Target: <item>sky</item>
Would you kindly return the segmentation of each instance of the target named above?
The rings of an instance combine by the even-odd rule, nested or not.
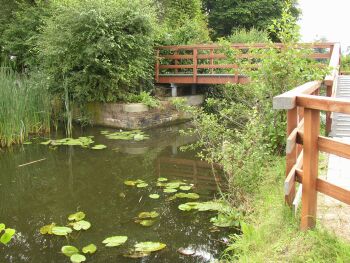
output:
[[[302,40],[304,42],[311,42],[324,36],[329,42],[340,42],[342,46],[342,51],[344,52],[350,44],[350,0],[299,0],[299,7],[302,11],[302,15],[299,24],[301,28]]]

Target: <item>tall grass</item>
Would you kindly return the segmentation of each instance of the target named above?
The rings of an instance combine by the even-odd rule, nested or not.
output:
[[[18,143],[23,143],[30,133],[42,133],[50,131],[50,111],[51,113],[50,97],[43,80],[38,74],[36,74],[29,78],[29,77],[15,72],[10,67],[2,66],[0,68],[0,147],[3,147]]]

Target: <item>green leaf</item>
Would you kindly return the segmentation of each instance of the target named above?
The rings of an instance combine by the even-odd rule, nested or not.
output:
[[[98,150],[106,149],[108,147],[106,145],[98,144],[100,145],[96,145],[91,148],[91,149]]]
[[[169,182],[171,183],[166,183],[166,188],[170,188],[175,189],[180,187],[180,183],[178,182]]]
[[[150,219],[146,219],[142,220],[137,220],[134,222],[138,223],[143,226],[148,227],[154,225],[154,223],[157,221]]]
[[[151,194],[148,196],[152,199],[159,199],[160,195],[159,197],[159,194]]]
[[[75,254],[71,256],[70,259],[72,263],[80,263],[86,261],[86,257],[83,255],[79,254]]]
[[[107,238],[101,242],[104,243],[106,247],[114,247],[119,246],[123,244],[127,241],[128,237],[126,236],[115,236]]]
[[[230,227],[237,226],[239,225],[239,221],[237,219],[236,215],[231,214],[227,215],[228,214],[223,214],[219,213],[217,217],[214,217],[210,219],[210,222],[212,222],[214,226],[221,227]]]
[[[71,221],[79,221],[85,218],[86,214],[85,216],[85,213],[80,211],[80,212],[75,213],[68,216],[68,220]]]
[[[159,216],[159,215],[160,214],[155,211],[151,211],[153,212],[143,212],[139,213],[138,218],[143,219],[151,218],[155,218]]]
[[[142,258],[150,255],[150,252],[145,252],[132,250],[127,253],[122,255],[125,257],[130,258],[134,258],[134,259],[138,258]]]
[[[180,190],[184,191],[188,191],[192,189],[192,186],[180,186]]]
[[[183,211],[197,210],[200,211],[216,211],[224,213],[227,213],[232,211],[232,209],[226,202],[218,201],[209,201],[207,202],[190,202],[183,204],[179,205],[178,208]]]
[[[92,254],[96,252],[97,248],[96,245],[92,244],[90,244],[88,245],[84,247],[83,246],[82,252],[86,254],[88,253]]]
[[[82,230],[86,230],[90,228],[91,227],[91,223],[87,221],[83,220],[80,220],[80,221],[72,223],[69,224],[73,227],[73,229],[78,231],[84,229]]]
[[[61,248],[61,252],[65,255],[69,257],[70,257],[75,254],[79,253],[79,249],[73,246],[72,246],[66,245],[68,246],[64,246]]]
[[[166,244],[158,242],[140,242],[136,244],[135,245],[135,251],[144,252],[152,252],[160,250],[165,248],[166,246]]]
[[[16,231],[14,230],[16,229],[7,228],[0,238],[0,242],[6,245],[6,244],[10,242],[14,235]]]
[[[128,186],[135,186],[136,185],[136,181],[126,180],[128,181],[124,181],[124,184]]]
[[[136,187],[141,188],[147,187],[148,185],[149,184],[142,182],[144,183],[140,183],[136,185]]]
[[[57,224],[53,223],[49,225],[46,225],[40,228],[40,233],[44,235],[45,234],[52,234],[52,228]]]
[[[166,188],[162,191],[165,193],[172,193],[177,192],[177,189],[171,188]]]
[[[183,198],[194,199],[198,199],[201,197],[198,194],[194,193],[178,193],[173,196],[176,198]]]
[[[164,177],[161,177],[156,180],[159,182],[164,182],[168,181],[168,179]]]
[[[5,224],[1,223],[0,226],[0,232],[5,229]]]
[[[52,229],[52,234],[60,236],[65,236],[71,233],[72,233],[72,229],[68,227],[54,226]]]

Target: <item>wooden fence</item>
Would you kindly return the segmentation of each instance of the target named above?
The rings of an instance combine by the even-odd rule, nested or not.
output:
[[[336,155],[350,159],[350,145],[341,141],[320,135],[320,111],[326,111],[326,122],[327,132],[330,132],[331,122],[331,112],[350,114],[350,101],[342,99],[335,98],[340,60],[340,48],[339,44],[335,44],[332,49],[332,53],[330,61],[330,65],[333,69],[330,75],[325,78],[324,82],[318,81],[309,82],[274,98],[273,104],[275,109],[283,109],[287,110],[287,133],[286,162],[285,197],[287,203],[297,209],[301,199],[301,229],[306,230],[315,226],[317,205],[317,192],[320,192],[350,205],[350,191],[330,183],[325,180],[318,178],[319,151]],[[324,83],[327,89],[326,96],[320,96],[318,92]],[[297,184],[299,184],[298,190],[296,191]]]
[[[224,84],[229,82],[234,83],[245,83],[249,81],[237,64],[230,63],[227,57],[224,53],[223,47],[217,44],[211,45],[196,45],[174,46],[161,46],[156,48],[155,83],[162,83],[197,84]],[[310,55],[311,58],[323,60],[330,60],[334,47],[334,43],[317,43],[315,44],[300,44],[300,47],[312,49],[314,53]],[[243,59],[250,59],[254,58],[249,52],[249,49],[265,49],[271,47],[265,44],[254,44],[250,45],[244,44],[235,44],[230,46],[239,52],[236,58]],[[283,44],[273,44],[277,48],[283,48]],[[257,60],[259,55],[255,55]]]

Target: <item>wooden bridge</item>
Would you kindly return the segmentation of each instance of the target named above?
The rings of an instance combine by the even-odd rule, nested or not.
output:
[[[237,64],[231,63],[225,54],[224,47],[217,44],[211,45],[196,45],[174,46],[161,46],[156,48],[156,54],[157,58],[155,68],[155,82],[161,84],[215,84],[238,83],[246,83],[248,80],[243,71]],[[334,43],[318,43],[314,44],[300,44],[301,47],[309,47],[312,51],[310,58],[322,60],[329,60],[333,53]],[[272,45],[262,44],[254,44],[250,45],[244,44],[235,44],[230,47],[237,51],[236,59],[255,59],[256,65],[252,65],[253,68],[258,66],[259,60],[258,55],[254,56],[248,53],[250,49],[263,49],[270,48]],[[283,44],[274,44],[273,46],[277,48],[283,48]]]
[[[334,44],[330,61],[330,65],[333,69],[331,74],[327,76],[323,82],[319,81],[309,82],[274,98],[274,109],[287,109],[287,128],[286,169],[285,192],[286,202],[296,209],[301,201],[301,229],[305,230],[315,226],[317,211],[317,194],[318,192],[350,205],[350,188],[334,180],[332,182],[319,178],[319,151],[344,158],[350,159],[350,144],[340,138],[333,138],[325,136],[329,134],[336,136],[349,137],[348,128],[347,130],[350,111],[350,84],[349,77],[343,76],[339,76],[340,56],[340,48],[339,44]],[[323,137],[320,133],[320,112],[325,112],[326,120],[326,133]],[[319,95],[320,91],[324,86],[326,89],[325,96]]]

